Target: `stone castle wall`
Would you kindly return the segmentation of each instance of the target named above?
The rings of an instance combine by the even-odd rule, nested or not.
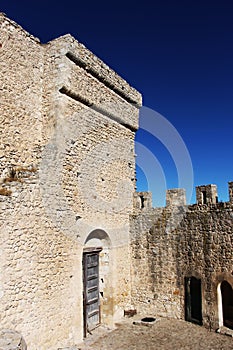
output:
[[[1,120],[0,171],[0,214],[1,224],[0,247],[0,310],[1,326],[21,333],[30,349],[45,350],[74,345],[83,340],[83,301],[82,256],[84,247],[103,247],[100,254],[101,314],[102,322],[110,325],[122,315],[130,300],[129,214],[133,211],[133,193],[135,189],[135,175],[134,134],[138,126],[138,108],[141,104],[141,95],[81,44],[68,35],[43,45],[19,26],[1,13],[0,18],[1,48],[0,73],[2,78],[0,113]]]
[[[132,302],[139,312],[155,315],[160,315],[168,317],[185,318],[185,278],[192,276],[201,280],[202,292],[202,321],[205,326],[215,330],[221,326],[222,317],[219,313],[219,299],[218,290],[220,283],[224,280],[233,286],[232,266],[233,262],[232,248],[233,244],[233,204],[231,196],[230,202],[222,203],[196,204],[188,206],[184,205],[181,192],[180,205],[177,205],[177,195],[174,199],[174,205],[168,200],[166,208],[152,208],[148,210],[136,209],[131,221],[132,267]],[[215,193],[217,188],[212,185]],[[230,188],[232,183],[228,183]],[[212,198],[212,193],[208,196]]]
[[[175,189],[167,192],[167,204],[165,208],[152,208],[152,194],[142,192],[135,194],[135,167],[134,138],[138,125],[138,111],[141,104],[141,95],[81,44],[68,34],[43,45],[36,39],[4,15],[0,13],[0,73],[2,78],[0,102],[1,133],[0,154],[0,316],[2,328],[13,330],[22,334],[30,350],[55,349],[74,345],[83,340],[83,253],[85,249],[102,248],[100,255],[100,268],[101,322],[110,326],[122,316],[124,310],[134,307],[141,313],[181,318],[185,318],[185,279],[192,276],[201,280],[202,292],[202,316],[204,325],[214,329],[221,327],[218,287],[223,280],[233,286],[232,267],[232,252],[233,182],[229,183],[229,203],[218,203],[216,185],[201,186],[197,188],[197,205],[186,206],[184,191]]]

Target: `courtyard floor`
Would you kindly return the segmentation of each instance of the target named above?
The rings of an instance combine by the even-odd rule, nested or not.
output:
[[[180,320],[161,318],[151,325],[147,326],[140,323],[140,317],[135,316],[132,318],[125,318],[122,322],[118,323],[114,330],[108,330],[102,327],[97,328],[92,334],[88,336],[83,344],[78,347],[78,349],[87,350],[164,350],[224,350],[233,349],[233,338],[229,336],[216,333],[205,328],[191,323]]]

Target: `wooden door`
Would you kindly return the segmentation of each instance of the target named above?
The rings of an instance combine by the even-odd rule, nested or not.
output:
[[[86,337],[87,333],[97,327],[100,323],[100,309],[99,286],[99,254],[100,248],[99,250],[84,252],[83,257],[83,295],[84,317],[84,336]]]

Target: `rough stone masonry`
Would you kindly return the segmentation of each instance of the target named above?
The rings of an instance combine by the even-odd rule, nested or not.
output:
[[[141,103],[141,95],[91,52],[69,34],[44,44],[1,13],[0,18],[0,65],[1,85],[0,116],[1,120],[0,169],[0,220],[1,224],[0,247],[0,315],[2,328],[15,330],[22,334],[30,350],[51,350],[75,345],[83,339],[84,331],[88,331],[89,321],[96,326],[99,322],[110,326],[123,315],[124,309],[129,307],[131,299],[129,227],[129,215],[133,210],[133,193],[135,189],[135,167],[134,136],[138,126],[138,114]],[[99,264],[94,272],[89,264],[86,286],[88,302],[84,303],[83,292],[83,255],[89,253],[91,259],[91,251],[98,256]],[[95,290],[92,286],[98,273],[98,284]]]
[[[132,302],[140,313],[151,314],[182,319],[202,325],[212,330],[217,330],[224,332],[229,332],[225,329],[233,329],[233,216],[233,198],[232,194],[233,182],[229,182],[229,202],[218,202],[216,185],[205,185],[196,187],[197,204],[185,205],[184,190],[180,189],[167,190],[166,208],[152,208],[151,197],[148,193],[135,193],[135,211],[131,219],[132,279]],[[146,202],[148,206],[144,207],[140,204]]]

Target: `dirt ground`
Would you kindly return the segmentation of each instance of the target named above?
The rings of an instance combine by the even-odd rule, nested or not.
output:
[[[203,327],[187,322],[180,320],[161,318],[157,320],[152,325],[148,326],[140,324],[140,318],[135,316],[132,318],[128,318],[118,324],[116,328],[110,331],[102,327],[98,328],[92,332],[92,335],[88,335],[84,343],[77,349],[88,350],[154,350],[158,349],[163,350],[176,350],[180,349],[187,350],[223,350],[233,349],[233,338],[229,336],[212,332]]]

